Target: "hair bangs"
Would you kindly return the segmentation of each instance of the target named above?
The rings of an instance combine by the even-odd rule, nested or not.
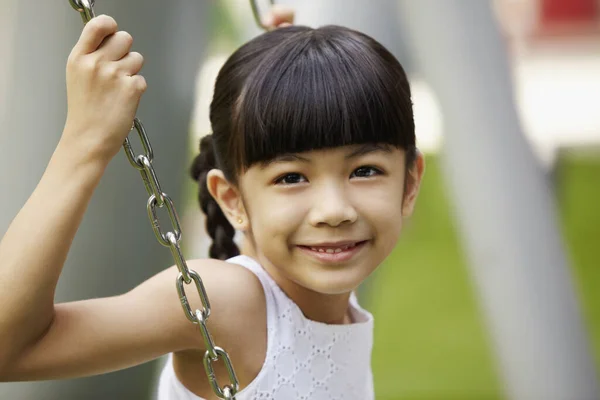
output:
[[[295,34],[278,44],[267,54],[246,82],[237,104],[233,122],[238,138],[236,154],[241,167],[247,168],[255,163],[268,161],[279,155],[355,144],[374,143],[383,143],[407,149],[415,146],[414,126],[410,89],[403,70],[397,60],[380,44],[367,36],[352,30],[335,26],[328,26]]]

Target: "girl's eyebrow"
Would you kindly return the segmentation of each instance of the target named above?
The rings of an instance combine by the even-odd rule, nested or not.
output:
[[[275,163],[289,162],[298,161],[305,162],[309,162],[311,161],[307,158],[298,155],[296,154],[289,153],[285,154],[279,155],[269,160],[267,160],[261,163],[261,168],[266,168],[271,165]]]
[[[350,159],[355,158],[374,152],[382,152],[391,153],[391,147],[386,144],[378,144],[368,143],[363,145],[362,145],[351,153],[346,155],[344,159]],[[273,164],[278,163],[299,161],[309,163],[310,159],[301,156],[297,154],[291,153],[287,153],[276,156],[273,158],[260,163],[261,168],[264,169],[268,167]]]
[[[382,151],[383,152],[390,153],[392,148],[388,145],[368,143],[361,146],[349,154],[345,156],[346,159],[350,159],[359,157],[365,155],[369,153]]]

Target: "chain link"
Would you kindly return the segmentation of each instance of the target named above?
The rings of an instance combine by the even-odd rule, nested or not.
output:
[[[140,172],[146,190],[149,196],[147,204],[148,215],[158,242],[165,247],[169,247],[179,271],[176,281],[176,287],[184,313],[187,319],[199,326],[205,345],[206,351],[204,355],[204,367],[212,389],[219,398],[233,400],[239,389],[239,383],[229,356],[225,350],[216,346],[207,326],[207,322],[211,312],[210,304],[207,293],[202,280],[197,272],[189,269],[180,248],[181,234],[181,225],[173,201],[166,193],[162,192],[158,178],[153,166],[153,153],[151,145],[141,121],[135,117],[132,129],[136,129],[145,153],[136,156],[128,137],[123,144],[124,151],[131,165]],[[68,0],[72,7],[81,14],[84,24],[90,21],[95,16],[93,8],[95,0]],[[194,282],[203,308],[193,311],[188,300],[184,285],[189,285]],[[221,387],[214,372],[213,363],[223,360],[229,379],[229,383]],[[171,223],[172,231],[163,232],[158,216],[157,209],[166,207]]]
[[[162,208],[159,204],[157,199],[152,193],[148,200],[147,205],[148,216],[152,224],[152,227],[159,243],[166,247],[171,247],[171,243],[167,237],[169,233],[175,236],[175,239],[178,244],[181,238],[181,229],[179,220],[173,201],[166,193],[162,193],[162,196],[165,201],[162,207],[166,206],[171,222],[172,226],[175,230],[163,233],[157,213],[158,208]]]
[[[90,20],[95,17],[93,7],[95,3],[95,0],[69,0],[70,5],[77,11],[79,12],[82,18],[84,24]]]

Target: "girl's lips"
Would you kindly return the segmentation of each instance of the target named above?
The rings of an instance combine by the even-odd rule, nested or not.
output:
[[[331,263],[339,263],[347,261],[353,258],[369,241],[361,241],[359,242],[349,243],[330,246],[298,246],[304,253],[313,257],[322,262]]]

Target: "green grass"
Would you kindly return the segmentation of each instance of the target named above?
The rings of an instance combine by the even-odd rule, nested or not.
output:
[[[367,304],[375,316],[375,344],[373,356],[373,369],[378,399],[503,399],[502,387],[495,366],[493,356],[476,300],[474,288],[469,278],[465,260],[451,216],[438,161],[435,156],[429,156],[427,171],[416,211],[395,251],[368,284],[366,296]],[[600,284],[599,252],[600,226],[600,158],[583,159],[570,157],[562,162],[558,176],[558,198],[564,233],[578,291],[594,348],[596,360],[600,360],[600,295],[597,289]]]
[[[584,318],[587,326],[598,369],[600,372],[600,157],[596,156],[585,157],[571,157],[562,162],[557,175],[560,210],[564,236],[573,270],[574,281],[579,294]]]

